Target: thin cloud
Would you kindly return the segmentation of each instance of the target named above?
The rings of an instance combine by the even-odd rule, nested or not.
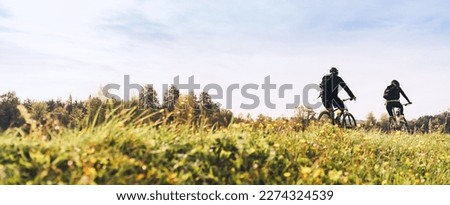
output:
[[[147,18],[142,14],[137,12],[127,12],[110,17],[105,20],[104,24],[98,26],[103,30],[109,31],[117,34],[124,35],[130,39],[146,41],[150,41],[171,40],[175,39],[174,35],[170,34],[168,27],[162,24],[152,21]]]
[[[11,16],[10,12],[5,9],[4,9],[0,7],[0,19],[5,18],[10,18]],[[15,30],[11,28],[4,26],[0,25],[0,32],[14,32]]]
[[[16,32],[16,30],[8,27],[0,26],[0,32]]]
[[[5,9],[0,7],[0,18],[6,18],[11,17],[11,15],[9,11]]]

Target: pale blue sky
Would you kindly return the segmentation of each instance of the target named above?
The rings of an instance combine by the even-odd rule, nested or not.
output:
[[[382,92],[392,79],[398,79],[414,105],[406,109],[406,113],[410,118],[428,114],[435,114],[449,109],[450,68],[450,2],[445,0],[431,1],[291,1],[287,0],[221,1],[125,1],[87,0],[67,1],[47,0],[37,1],[1,0],[0,5],[0,94],[13,90],[22,98],[40,99],[59,98],[66,99],[69,94],[79,99],[85,99],[91,94],[96,94],[100,86],[110,83],[123,84],[123,75],[130,74],[132,83],[153,83],[157,85],[171,82],[177,74],[184,82],[193,74],[199,84],[216,83],[226,86],[233,83],[262,83],[266,75],[272,75],[272,82],[279,84],[294,84],[295,91],[291,95],[301,93],[303,86],[319,82],[332,66],[338,67],[342,76],[359,99],[355,102],[348,103],[350,110],[360,119],[372,110],[378,117],[384,111]],[[252,102],[235,95],[233,112],[290,116],[294,111],[283,108],[288,99],[272,99],[279,104],[276,110],[264,108],[248,111],[238,109],[240,103]]]

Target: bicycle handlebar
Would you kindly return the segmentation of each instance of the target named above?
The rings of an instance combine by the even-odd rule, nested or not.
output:
[[[411,105],[412,103],[410,101],[409,103],[403,104],[405,106]]]
[[[343,102],[347,101],[351,101],[353,99],[351,98],[347,98],[342,100]]]

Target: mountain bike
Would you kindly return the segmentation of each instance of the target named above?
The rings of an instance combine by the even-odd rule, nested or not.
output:
[[[407,121],[404,116],[401,115],[400,112],[399,108],[395,107],[393,108],[392,109],[393,117],[389,119],[389,123],[388,130],[391,131],[397,131],[410,132]],[[412,103],[406,103],[407,104],[401,104],[406,107]]]
[[[351,129],[357,127],[357,123],[353,115],[348,111],[347,107],[344,108],[346,109],[343,109],[342,113],[336,113],[341,110],[337,108],[334,108],[327,110],[321,112],[318,117],[319,122],[330,122],[334,125],[338,125],[340,127]],[[343,99],[343,103],[344,102],[352,99],[350,98],[346,99]]]

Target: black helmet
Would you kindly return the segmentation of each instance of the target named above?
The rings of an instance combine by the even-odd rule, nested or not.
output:
[[[336,67],[333,67],[330,69],[330,73],[333,73],[338,74],[338,69]]]
[[[394,86],[400,87],[400,83],[396,80],[394,80],[391,82],[392,85],[396,85]]]

